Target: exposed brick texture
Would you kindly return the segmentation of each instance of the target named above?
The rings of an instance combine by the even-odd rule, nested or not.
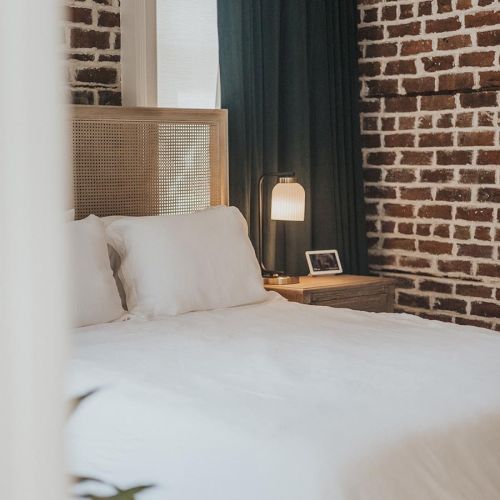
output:
[[[68,66],[67,70],[71,103],[78,104],[121,105],[120,40],[120,0],[65,0],[67,12],[65,26],[65,44],[68,57]]]
[[[361,96],[361,124],[364,142],[365,193],[371,272],[397,278],[397,310],[415,314],[427,318],[500,330],[500,9],[498,3],[484,0],[358,0],[361,36],[359,41]]]

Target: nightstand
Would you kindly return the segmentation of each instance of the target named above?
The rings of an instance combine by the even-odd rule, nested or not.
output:
[[[307,304],[335,307],[342,307],[371,312],[393,312],[395,280],[380,277],[370,276],[338,275],[326,275],[322,276],[301,276],[299,284],[283,285],[265,285],[265,289],[275,291],[291,301]]]

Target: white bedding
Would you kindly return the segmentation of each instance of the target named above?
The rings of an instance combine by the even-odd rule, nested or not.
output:
[[[276,299],[256,305],[187,314],[159,321],[130,321],[78,329],[74,335],[74,352],[71,364],[70,391],[72,395],[100,386],[99,392],[85,401],[69,421],[67,438],[71,471],[96,477],[124,487],[147,482],[158,485],[137,498],[148,500],[491,500],[500,498],[500,338],[483,330],[427,321],[409,315],[375,314],[296,304]]]

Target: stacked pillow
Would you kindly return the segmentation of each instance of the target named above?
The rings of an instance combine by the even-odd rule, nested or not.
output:
[[[110,265],[105,229],[101,220],[92,215],[85,219],[66,223],[66,227],[70,253],[70,296],[73,304],[72,319],[72,327],[78,327],[113,321],[122,318],[124,312]]]
[[[265,301],[268,295],[263,287],[259,265],[247,233],[246,221],[235,207],[216,207],[185,215],[170,215],[150,217],[121,217],[109,218],[105,224],[95,216],[71,224],[81,225],[74,232],[78,233],[77,238],[91,237],[91,241],[84,243],[79,241],[80,247],[75,249],[76,260],[74,265],[79,265],[77,281],[78,310],[75,326],[116,320],[122,317],[124,313],[106,250],[106,239],[118,255],[113,260],[125,293],[129,313],[147,319],[154,319],[188,312],[230,307]]]

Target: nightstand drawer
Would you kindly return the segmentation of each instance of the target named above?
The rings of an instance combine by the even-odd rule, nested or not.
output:
[[[281,285],[265,285],[265,289],[276,291],[289,300],[306,304],[343,308],[373,312],[393,312],[394,300],[394,290],[395,284],[394,280],[375,276],[363,276],[335,275],[333,276],[301,277],[299,284]]]
[[[388,297],[386,293],[381,294],[368,295],[337,298],[333,298],[329,300],[320,300],[311,302],[312,305],[319,305],[340,308],[346,308],[371,312],[386,312],[390,311],[390,307],[388,305]]]

